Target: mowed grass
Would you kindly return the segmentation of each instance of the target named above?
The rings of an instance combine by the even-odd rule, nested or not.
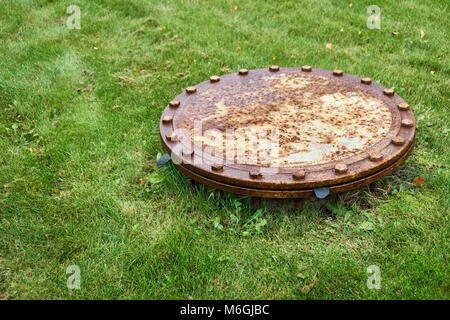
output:
[[[352,1],[289,1],[146,1],[142,0],[50,1],[1,1],[0,27],[0,298],[7,299],[382,299],[449,299],[449,182],[450,11],[445,1]],[[275,211],[268,201],[259,211],[249,198],[220,193],[189,181],[171,165],[157,170],[156,157],[161,151],[158,123],[160,114],[170,100],[187,86],[243,68],[263,68],[272,64],[336,69],[360,76],[367,76],[388,87],[393,87],[413,107],[417,120],[416,150],[400,169],[370,186],[319,201],[307,201],[302,213],[289,209],[290,202]],[[374,4],[381,8],[381,30],[367,29],[367,6]],[[66,269],[73,264],[81,268],[81,290],[68,290]],[[366,286],[368,266],[377,265],[381,273],[381,290],[371,290]],[[81,10],[81,30],[66,28],[68,6],[77,5]],[[426,180],[420,189],[412,181],[418,175]]]

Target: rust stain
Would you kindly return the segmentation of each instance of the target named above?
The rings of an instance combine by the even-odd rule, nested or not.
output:
[[[277,128],[279,135],[279,166],[288,168],[306,164],[320,164],[332,161],[339,161],[365,151],[385,137],[388,133],[392,123],[392,115],[386,104],[380,99],[345,81],[341,81],[339,77],[331,78],[295,70],[275,73],[254,75],[250,72],[249,76],[238,79],[223,79],[217,84],[188,97],[184,103],[183,109],[174,119],[174,127],[186,129],[194,137],[194,120],[202,121],[203,132],[212,129],[222,132],[224,142],[226,130],[253,132],[257,133],[265,130],[270,133]],[[204,148],[209,147],[225,150],[225,141],[220,147],[212,137],[200,137]],[[247,153],[254,148],[261,150],[269,146],[259,142],[257,146],[238,145],[234,157],[241,151]],[[256,163],[248,164],[264,165],[264,159],[260,156]],[[267,143],[272,143],[269,133]]]

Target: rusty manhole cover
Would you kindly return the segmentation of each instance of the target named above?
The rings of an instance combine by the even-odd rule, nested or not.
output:
[[[409,105],[392,90],[375,83],[368,78],[361,78],[346,74],[339,70],[332,71],[316,69],[306,66],[299,68],[281,68],[274,66],[267,69],[250,70],[242,69],[236,73],[213,78],[194,87],[189,87],[166,106],[160,121],[160,130],[163,146],[171,155],[177,168],[192,178],[208,185],[231,192],[263,197],[286,198],[310,197],[314,188],[327,186],[334,193],[358,187],[374,181],[387,174],[403,162],[412,150],[415,133],[415,117]]]

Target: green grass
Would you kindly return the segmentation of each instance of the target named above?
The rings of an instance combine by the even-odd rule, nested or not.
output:
[[[449,299],[449,195],[450,47],[449,6],[442,1],[353,1],[307,1],[146,1],[142,0],[50,1],[1,1],[0,29],[0,298],[7,299],[93,299],[211,299],[215,298],[282,299]],[[263,68],[275,63],[281,66],[300,66],[306,64],[325,69],[339,68],[354,75],[367,76],[388,87],[393,87],[412,106],[418,120],[416,150],[400,169],[370,186],[328,198],[326,202],[308,201],[302,213],[287,213],[287,209],[271,210],[269,203],[257,211],[249,198],[223,194],[190,182],[170,165],[157,170],[156,159],[160,149],[158,119],[167,102],[187,86],[243,68]],[[82,279],[81,290],[67,290],[67,266],[80,265]],[[81,8],[81,30],[68,30],[66,8],[73,3]],[[381,30],[368,30],[366,8],[374,3],[381,8]],[[367,266],[378,265],[381,271],[381,290],[367,289]],[[422,189],[415,186],[412,180],[419,175],[427,179]],[[133,82],[119,81],[119,76],[133,78]]]

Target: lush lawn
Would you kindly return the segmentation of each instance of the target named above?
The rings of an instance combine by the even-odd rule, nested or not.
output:
[[[176,298],[346,299],[367,298],[381,299],[450,298],[449,243],[450,191],[449,162],[450,83],[449,8],[445,1],[420,0],[394,1],[335,1],[182,1],[106,0],[86,1],[2,0],[0,18],[0,299],[32,298]],[[191,183],[170,165],[158,170],[155,164],[160,151],[158,120],[167,103],[187,86],[243,68],[263,68],[275,63],[281,66],[310,66],[327,69],[339,68],[356,75],[367,76],[396,91],[410,103],[418,119],[416,149],[400,170],[370,186],[327,199],[327,203],[309,201],[301,214],[271,209],[270,202],[260,210],[253,209],[251,199],[222,194]],[[366,25],[368,5],[377,4],[381,9],[381,30],[369,30]],[[81,7],[81,30],[66,28],[67,8],[72,3]],[[66,268],[77,264],[81,270],[81,290],[68,290]],[[377,265],[381,272],[381,290],[369,290],[366,284],[369,265]],[[421,189],[412,182],[419,175],[427,180]]]

